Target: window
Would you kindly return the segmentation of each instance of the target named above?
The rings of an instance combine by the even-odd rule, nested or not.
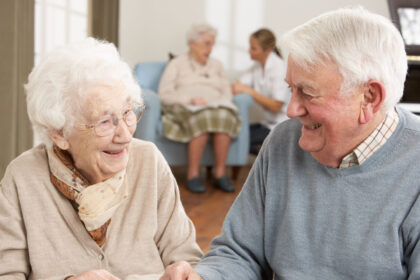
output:
[[[81,40],[88,36],[88,0],[35,0],[35,65],[37,65],[40,59],[57,46],[72,42]]]
[[[264,5],[265,1],[257,0],[206,0],[206,21],[218,30],[217,43],[213,50],[213,56],[222,61],[226,68],[237,72],[244,71],[253,64],[248,54],[249,42],[248,40],[251,33],[262,27],[263,23]]]

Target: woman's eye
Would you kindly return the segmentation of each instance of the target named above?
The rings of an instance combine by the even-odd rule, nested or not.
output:
[[[103,125],[110,124],[112,122],[111,118],[107,118],[102,120],[97,124],[101,125]]]
[[[127,109],[124,113],[125,117],[126,116],[130,114],[132,110],[131,109]]]

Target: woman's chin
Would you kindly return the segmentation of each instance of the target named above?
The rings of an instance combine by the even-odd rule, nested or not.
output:
[[[102,165],[100,169],[104,171],[108,176],[106,177],[112,177],[118,173],[126,168],[128,163],[128,156],[124,156],[105,160],[100,163],[100,165]]]

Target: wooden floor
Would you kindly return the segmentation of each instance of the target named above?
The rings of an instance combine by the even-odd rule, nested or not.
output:
[[[208,251],[211,240],[220,233],[225,216],[234,200],[242,188],[251,167],[245,166],[247,167],[241,167],[237,179],[232,181],[235,187],[235,193],[226,193],[214,187],[211,182],[210,178],[205,179],[206,192],[201,194],[191,193],[186,188],[186,168],[182,167],[173,167],[172,170],[178,182],[180,190],[182,202],[187,213],[193,222],[195,226],[197,234],[197,242],[203,251],[204,252]],[[206,172],[203,168],[202,178],[207,177]]]

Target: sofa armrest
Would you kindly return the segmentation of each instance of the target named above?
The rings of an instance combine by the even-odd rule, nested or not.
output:
[[[235,165],[246,165],[247,163],[249,147],[250,143],[249,120],[249,110],[253,103],[253,99],[249,94],[241,93],[243,94],[234,95],[233,101],[238,108],[238,112],[241,118],[242,122],[242,127],[238,135],[235,140],[236,144],[231,146],[229,153],[233,157],[235,157]]]
[[[238,108],[238,112],[242,120],[243,125],[249,125],[249,110],[253,103],[253,99],[250,95],[244,93],[235,95],[234,94],[233,101]]]
[[[156,142],[158,132],[162,130],[161,111],[161,103],[157,93],[149,89],[142,89],[142,95],[146,108],[140,121],[138,122],[134,136],[137,138],[153,142]]]
[[[232,96],[234,97],[233,98],[233,101],[238,108],[240,112],[241,115],[243,111],[244,112],[248,115],[248,111],[250,107],[251,107],[253,103],[253,99],[250,95],[243,93]]]

